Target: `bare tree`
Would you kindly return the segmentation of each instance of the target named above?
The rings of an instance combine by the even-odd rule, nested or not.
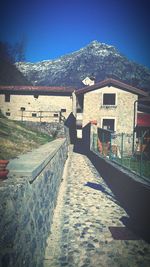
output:
[[[11,54],[11,47],[8,43],[0,42],[0,61],[5,61],[9,62],[7,61],[12,62],[13,60]]]
[[[12,49],[11,53],[13,57],[15,62],[21,61],[25,61],[25,52],[26,42],[24,38],[23,39],[15,44],[12,48]]]
[[[22,39],[22,40],[13,45],[7,44],[9,43],[0,42],[0,60],[3,61],[8,61],[12,63],[19,61],[25,61],[25,45],[26,43],[24,39]]]

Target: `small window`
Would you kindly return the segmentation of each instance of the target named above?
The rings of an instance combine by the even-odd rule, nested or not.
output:
[[[25,111],[25,107],[21,107],[20,109],[21,111]]]
[[[58,117],[58,114],[56,113],[55,112],[54,117]]]
[[[115,119],[103,119],[103,121],[102,128],[107,130],[111,130],[114,131],[115,127]]]
[[[116,94],[103,94],[103,105],[116,105]]]
[[[38,99],[39,95],[34,95],[34,98]]]
[[[37,117],[37,113],[32,113],[32,117]]]
[[[82,124],[78,125],[76,125],[76,129],[82,129]]]
[[[61,109],[61,112],[66,112],[66,109]]]
[[[6,112],[6,116],[10,116],[11,115],[10,112]]]
[[[77,113],[82,113],[82,109],[81,108],[77,108]]]
[[[10,102],[10,94],[5,94],[5,102]]]

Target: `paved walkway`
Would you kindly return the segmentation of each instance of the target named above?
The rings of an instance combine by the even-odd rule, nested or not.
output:
[[[121,219],[123,216],[127,216],[126,212],[120,207],[112,193],[86,156],[72,152],[67,166],[66,167],[58,198],[57,205],[55,211],[51,233],[47,241],[47,245],[44,263],[44,267],[60,267],[60,266],[75,267],[150,267],[150,245],[144,241],[139,239],[135,236],[131,235],[131,238],[136,240],[120,240],[114,239],[111,233],[118,231],[119,232],[125,230],[125,226],[122,224]],[[126,236],[124,232],[123,236],[129,237],[129,232]]]

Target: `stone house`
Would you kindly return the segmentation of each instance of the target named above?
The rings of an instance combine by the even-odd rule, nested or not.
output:
[[[135,109],[134,104],[138,99],[138,97],[142,97],[148,95],[147,93],[139,89],[123,83],[119,81],[113,79],[109,79],[98,83],[91,86],[85,87],[76,91],[77,111],[76,115],[77,121],[77,128],[78,136],[82,137],[82,128],[86,126],[89,122],[93,121],[97,123],[98,127],[115,131],[118,133],[122,133],[122,132],[131,134],[133,132],[134,122],[136,125],[136,119],[134,120],[137,116],[137,104]]]
[[[60,119],[60,113],[63,118],[67,118],[72,111],[72,94],[74,89],[70,87],[58,87],[36,86],[0,86],[0,108],[3,114],[9,118],[15,120],[23,120],[40,122],[44,122],[59,121]]]
[[[13,120],[21,120],[38,121],[43,122],[60,121],[61,118],[67,119],[72,114],[76,121],[77,137],[82,138],[82,130],[90,121],[96,121],[98,127],[115,131],[118,133],[120,132],[133,133],[133,125],[136,121],[137,113],[137,106],[134,105],[139,97],[143,97],[149,95],[146,92],[113,79],[108,79],[98,83],[78,89],[70,87],[59,87],[37,86],[0,86],[0,108],[4,115]]]

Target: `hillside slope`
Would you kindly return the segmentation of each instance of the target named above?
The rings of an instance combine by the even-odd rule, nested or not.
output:
[[[137,87],[142,88],[146,90],[150,90],[150,70],[143,66],[129,60],[124,56],[114,47],[106,44],[94,41],[85,47],[75,52],[61,57],[55,60],[47,60],[35,63],[26,62],[20,62],[16,63],[17,67],[30,82],[35,85],[64,86],[74,86],[78,88],[83,87],[82,80],[86,77],[91,75],[95,77],[97,82],[98,82],[107,78],[112,78],[117,79]]]
[[[53,140],[53,138],[46,134],[43,134],[36,131],[32,130],[28,127],[24,126],[22,123],[9,120],[0,114],[0,159],[11,159],[32,150],[32,149],[36,148],[45,143]]]

